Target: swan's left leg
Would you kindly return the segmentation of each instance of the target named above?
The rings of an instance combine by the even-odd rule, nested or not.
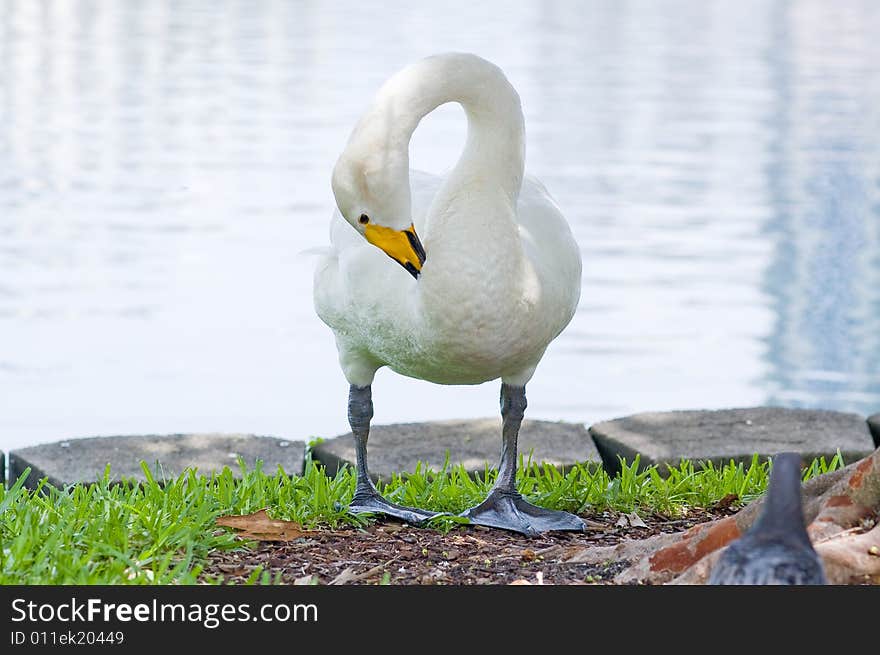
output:
[[[525,387],[502,384],[501,391],[502,434],[502,453],[498,476],[494,485],[486,499],[478,505],[465,511],[461,515],[468,518],[471,523],[520,532],[528,536],[536,536],[542,532],[554,530],[585,531],[585,524],[580,518],[568,512],[544,509],[526,501],[516,489],[517,445],[519,431],[526,407]]]
[[[378,492],[369,475],[367,463],[367,443],[373,411],[370,386],[350,385],[348,412],[349,421],[355,441],[356,459],[356,490],[348,509],[353,513],[379,513],[395,517],[414,524],[422,523],[427,519],[438,515],[438,513],[402,506],[389,502]]]

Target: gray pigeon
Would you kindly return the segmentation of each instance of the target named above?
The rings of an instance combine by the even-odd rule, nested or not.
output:
[[[813,548],[806,530],[801,501],[801,457],[796,453],[779,453],[773,458],[770,480],[762,513],[745,535],[729,544],[713,568],[708,583],[712,585],[822,585],[827,583],[821,560]]]

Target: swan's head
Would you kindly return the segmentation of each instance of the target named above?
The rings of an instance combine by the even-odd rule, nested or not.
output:
[[[417,280],[426,258],[425,252],[413,225],[411,214],[408,156],[405,149],[403,156],[395,155],[396,150],[388,142],[388,133],[375,123],[362,120],[335,166],[332,177],[332,187],[338,208],[345,220],[369,242],[380,249],[409,272]]]

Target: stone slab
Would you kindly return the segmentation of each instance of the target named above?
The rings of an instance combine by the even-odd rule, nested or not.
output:
[[[249,469],[253,468],[257,460],[263,460],[263,471],[275,474],[279,465],[288,474],[303,474],[305,447],[304,442],[273,437],[244,434],[207,434],[147,435],[78,438],[14,450],[9,453],[10,479],[15,480],[29,465],[32,470],[25,484],[29,488],[35,488],[41,478],[46,477],[51,484],[60,487],[75,483],[93,482],[103,477],[105,466],[109,463],[111,479],[133,478],[143,482],[145,477],[140,465],[142,459],[156,479],[162,480],[162,470],[167,478],[179,476],[186,468],[197,468],[200,474],[210,475],[228,466],[235,477],[241,477],[237,457],[241,456]]]
[[[460,464],[471,474],[484,472],[487,464],[492,468],[497,467],[501,451],[501,417],[495,418],[381,425],[372,426],[368,442],[368,462],[371,475],[375,480],[389,481],[394,473],[412,473],[419,461],[436,471],[442,470],[448,451],[450,467]],[[522,424],[519,438],[518,451],[528,462],[529,454],[534,463],[547,462],[565,471],[578,462],[592,461],[599,465],[601,459],[585,426],[579,423],[556,422],[525,419]],[[312,446],[313,457],[325,466],[327,474],[332,475],[342,466],[355,464],[354,436],[350,432]]]
[[[867,422],[870,432],[873,438],[875,447],[880,448],[880,413],[877,413],[868,417]]]
[[[796,451],[806,459],[823,456],[829,461],[839,448],[846,464],[855,461],[874,451],[874,445],[864,417],[854,414],[823,410],[796,409],[772,407],[754,407],[712,410],[692,410],[642,413],[594,424],[589,429],[606,468],[612,474],[619,471],[618,454],[631,463],[638,452],[642,468],[659,463],[658,472],[665,473],[666,467],[661,464],[678,465],[682,459],[696,462],[710,460],[717,465],[731,461],[748,463],[755,452],[763,459],[782,451]]]

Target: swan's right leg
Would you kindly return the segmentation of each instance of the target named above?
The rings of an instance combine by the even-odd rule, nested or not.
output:
[[[388,501],[380,495],[369,475],[367,463],[367,443],[373,411],[370,385],[362,387],[351,385],[350,389],[348,409],[349,422],[354,436],[356,455],[356,490],[348,509],[353,513],[379,513],[395,517],[414,524],[419,524],[430,518],[438,515],[438,513],[398,505]]]
[[[480,504],[461,513],[474,524],[515,531],[531,537],[537,536],[542,532],[554,530],[569,531],[585,531],[585,525],[582,519],[575,515],[564,511],[545,509],[526,501],[516,488],[518,434],[527,404],[524,386],[511,386],[503,382],[501,390],[502,436],[502,455],[497,479],[487,498]]]

